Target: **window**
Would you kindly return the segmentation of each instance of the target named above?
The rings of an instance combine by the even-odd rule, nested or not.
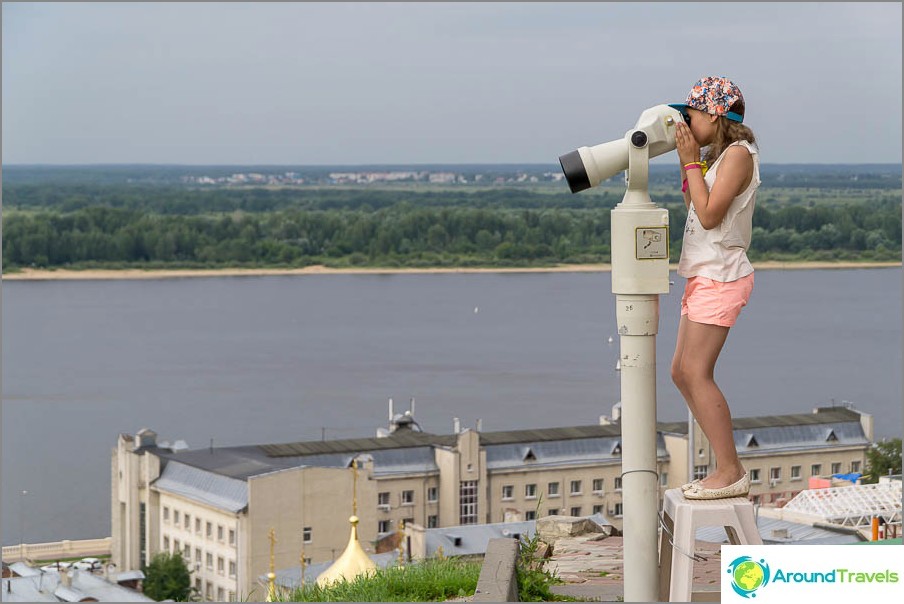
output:
[[[622,477],[619,476],[614,478],[614,488],[617,492],[622,490]]]
[[[205,589],[206,595],[207,600],[212,600],[213,592],[213,587],[212,582],[208,581],[207,580]]]
[[[178,552],[181,556],[182,552],[182,548],[181,543],[178,539],[175,539],[173,543],[173,552],[174,554]]]
[[[573,480],[575,481],[571,481],[571,488],[570,493],[573,495],[582,493],[582,481],[578,480]]]
[[[202,583],[200,578],[196,578],[195,581],[195,589],[199,595],[200,595],[202,587]]]
[[[202,553],[200,548],[195,548],[195,560],[196,564],[200,564],[202,559]]]
[[[575,506],[577,507],[572,507],[570,511],[570,516],[576,517],[580,517],[582,515],[581,512],[582,508],[579,506]]]
[[[551,497],[559,497],[559,482],[549,482],[548,485],[548,495]]]
[[[213,534],[213,528],[212,523],[208,521],[207,523],[206,521],[206,537],[208,538],[212,538]]]
[[[502,500],[509,500],[513,499],[513,485],[504,485],[502,488]]]
[[[163,508],[163,518],[164,522],[169,522],[170,516],[170,512],[169,507],[165,506]]]
[[[603,491],[604,479],[600,478],[601,479],[594,479],[592,484],[592,488],[593,492],[598,493]]]
[[[183,556],[186,562],[190,561],[191,548],[189,544],[184,544]]]
[[[477,481],[460,481],[460,520],[459,524],[463,525],[476,524],[478,519],[477,502]]]
[[[223,542],[224,538],[224,526],[220,525],[218,525],[217,530],[217,537],[218,541]]]
[[[378,533],[384,534],[390,532],[391,526],[391,520],[382,520],[378,522]]]
[[[229,577],[233,579],[236,575],[236,562],[232,560],[230,560],[228,565],[229,573]]]
[[[224,596],[225,596],[225,592],[223,588],[218,586],[217,591],[217,601],[221,602],[225,601]]]
[[[836,462],[831,464],[831,472],[832,474],[841,473],[841,464],[840,462]]]
[[[390,492],[379,492],[378,495],[378,507],[382,507],[388,509],[390,505]]]
[[[185,514],[184,517],[184,526],[185,530],[190,530],[191,526],[191,517],[189,514]]]
[[[412,516],[408,518],[404,518],[402,521],[406,527],[412,524],[414,524],[415,520]]]
[[[811,466],[811,476],[820,476],[822,472],[821,468],[821,464],[814,464],[812,465]]]
[[[436,502],[438,499],[438,487],[429,487],[427,491],[427,502]]]
[[[312,541],[312,527],[304,527],[303,530],[303,539],[304,543],[311,543]]]
[[[536,518],[536,511],[532,510],[525,512],[525,519],[526,521],[535,520]]]
[[[213,554],[209,552],[206,555],[206,568],[210,570],[213,570]]]
[[[170,548],[170,540],[168,536],[164,536],[163,539],[163,550],[167,552],[169,552]]]
[[[139,528],[139,566],[144,567],[148,562],[148,547],[146,531],[147,533],[147,516],[146,503],[140,501],[139,506],[139,520],[138,524]]]
[[[781,467],[771,467],[770,470],[770,482],[773,483],[781,481]]]
[[[173,519],[175,524],[178,524],[180,520],[180,513],[178,510],[174,510],[173,513]]]
[[[536,497],[536,484],[529,484],[525,486],[525,497],[531,499]]]
[[[402,492],[401,501],[403,505],[414,505],[414,490],[406,490]]]
[[[623,504],[621,503],[616,503],[614,507],[614,516],[619,517],[623,516]]]
[[[235,539],[236,533],[234,529],[230,529],[229,532],[229,544],[231,545],[235,545]]]
[[[550,508],[548,511],[548,515],[551,516],[555,516],[559,514],[559,509],[557,508]]]
[[[751,483],[761,483],[760,474],[760,469],[750,469],[749,472]]]
[[[663,487],[668,485],[668,473],[663,471],[660,475],[660,486],[664,486]]]
[[[427,528],[437,528],[438,526],[438,516],[436,515],[429,515],[427,519],[428,520],[427,524]]]
[[[221,575],[225,573],[225,561],[223,557],[222,556],[218,556],[217,561],[217,570],[218,574],[222,574]]]
[[[201,521],[198,517],[195,520],[195,530],[196,534],[200,535],[201,533]]]
[[[603,510],[603,505],[594,505],[592,508],[592,514],[602,514]]]
[[[854,473],[858,473],[860,472],[861,462],[859,461],[852,461],[851,464],[851,472]]]
[[[708,465],[694,465],[694,474],[693,479],[702,479],[706,477],[708,470]]]
[[[228,600],[229,602],[233,602],[236,601],[236,597],[235,592],[231,591],[229,591],[228,594]]]
[[[790,480],[801,480],[801,466],[797,465],[791,467],[790,472]]]

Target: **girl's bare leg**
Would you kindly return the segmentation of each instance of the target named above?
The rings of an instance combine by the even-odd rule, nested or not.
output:
[[[733,437],[730,410],[723,394],[714,381],[714,368],[730,328],[693,322],[684,315],[680,320],[676,350],[672,365],[672,378],[687,402],[690,409],[713,448],[717,468],[702,481],[705,488],[719,488],[730,485],[740,479],[745,471],[738,458]]]

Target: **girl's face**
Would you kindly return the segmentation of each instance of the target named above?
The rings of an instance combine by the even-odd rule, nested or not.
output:
[[[718,117],[692,108],[686,108],[690,119],[690,123],[689,127],[696,141],[701,147],[709,145],[715,137]]]

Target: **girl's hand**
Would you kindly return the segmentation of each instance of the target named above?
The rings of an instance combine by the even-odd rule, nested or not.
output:
[[[682,121],[676,124],[676,147],[681,165],[683,166],[689,163],[700,161],[700,147],[686,123]]]

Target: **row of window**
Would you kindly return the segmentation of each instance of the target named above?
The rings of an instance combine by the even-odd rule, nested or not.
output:
[[[172,522],[171,519],[171,509],[167,506],[162,506],[162,518],[164,523],[191,532],[192,528],[192,516],[188,513],[182,513],[177,509],[172,509]],[[208,539],[214,539],[214,526],[212,522],[208,521],[202,521],[202,518],[194,517],[194,533],[199,536],[204,536]],[[227,532],[224,525],[218,524],[216,527],[216,540],[223,543],[225,540]],[[230,528],[228,531],[228,545],[235,546],[236,541],[236,530]],[[204,530],[202,534],[202,527]]]
[[[214,571],[214,554],[210,552],[203,552],[200,547],[194,547],[194,558],[192,559],[192,551],[191,545],[187,543],[183,545],[179,539],[172,539],[172,550],[170,549],[171,541],[169,535],[163,535],[163,550],[172,553],[181,552],[183,559],[189,562],[190,567],[193,559],[195,569],[200,569],[202,564],[202,555],[205,567],[210,571]],[[221,575],[226,575],[227,567],[227,560],[222,556],[217,556],[216,561],[216,572]],[[236,577],[236,562],[233,560],[228,560],[228,575],[231,579]]]
[[[623,516],[623,504],[619,502],[614,504],[611,513],[614,517],[619,517]],[[578,517],[582,516],[583,508],[580,506],[570,507],[569,515]],[[604,505],[593,505],[591,514],[605,514]],[[524,513],[525,520],[536,520],[537,515],[535,510],[529,510]],[[560,514],[560,508],[550,508],[547,514],[551,516]]]
[[[415,490],[402,490],[399,501],[401,506],[410,506],[415,504]],[[379,508],[387,509],[391,507],[391,493],[387,491],[383,492],[379,492],[377,504]],[[427,503],[436,503],[438,500],[438,487],[429,487],[427,491]]]
[[[194,588],[199,595],[203,593],[205,599],[209,601],[226,602],[232,602],[236,601],[236,595],[234,591],[228,591],[228,599],[226,599],[227,592],[221,587],[216,587],[216,600],[213,599],[214,591],[214,587],[212,581],[206,581],[206,589],[202,593],[202,580],[199,578],[195,578]]]
[[[572,480],[570,483],[570,495],[583,495],[583,481],[579,480]],[[549,482],[547,485],[547,497],[556,497],[560,496],[560,482]],[[530,499],[537,497],[537,483],[525,484],[524,497]],[[510,500],[514,499],[514,485],[502,485],[502,500]],[[600,478],[592,480],[592,493],[602,493],[604,489],[604,478]],[[621,477],[614,477],[614,490],[618,491],[622,489],[622,481]]]
[[[782,467],[771,467],[769,470],[769,481],[774,484],[782,480]],[[790,466],[790,473],[789,480],[793,481],[802,480],[802,466],[798,465]],[[759,468],[749,469],[750,479],[752,483],[762,483],[761,473]],[[812,464],[810,468],[810,477],[816,477],[822,476],[823,464]],[[834,462],[830,464],[830,474],[838,474],[842,472],[842,462]],[[861,462],[856,460],[850,463],[850,472],[858,474],[861,470]]]

